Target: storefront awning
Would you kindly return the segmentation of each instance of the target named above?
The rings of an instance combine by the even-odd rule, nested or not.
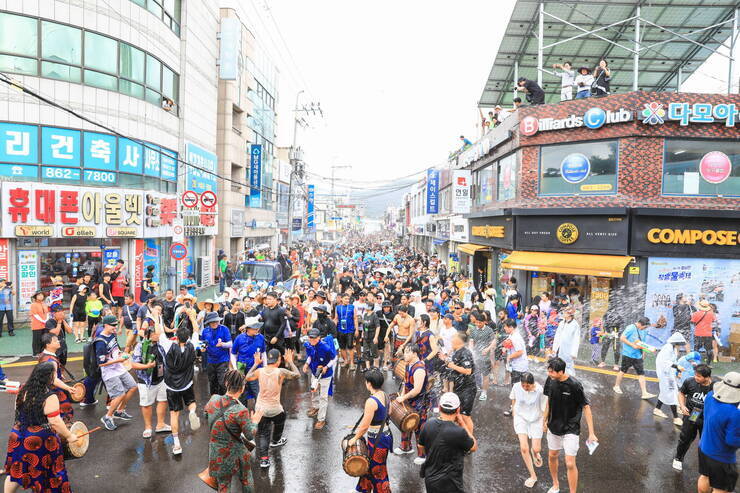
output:
[[[445,244],[450,240],[444,239],[440,239],[434,238],[433,240],[433,244],[436,245],[441,245]]]
[[[540,271],[565,274],[588,275],[602,277],[612,277],[619,278],[623,277],[625,268],[633,257],[627,256],[621,256],[535,252],[515,251],[502,262],[502,268],[531,271]]]
[[[470,255],[474,255],[475,252],[489,249],[491,247],[479,245],[467,243],[468,244],[462,244],[457,246],[457,251]]]

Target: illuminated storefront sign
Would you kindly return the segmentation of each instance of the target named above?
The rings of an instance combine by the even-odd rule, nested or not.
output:
[[[638,114],[644,124],[654,125],[663,124],[667,121],[677,121],[682,126],[687,126],[692,123],[709,123],[724,122],[725,127],[734,127],[740,118],[740,111],[735,104],[731,103],[712,104],[708,103],[695,103],[679,102],[669,103],[665,109],[665,104],[654,102],[644,104],[644,109]]]

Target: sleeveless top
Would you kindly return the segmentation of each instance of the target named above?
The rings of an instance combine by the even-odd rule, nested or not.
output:
[[[371,399],[375,400],[378,406],[373,416],[370,426],[378,426],[382,425],[385,421],[387,417],[387,408],[379,399],[374,396],[370,396]]]
[[[283,408],[280,402],[281,387],[279,382],[281,373],[280,368],[265,367],[260,370],[258,379],[259,385],[259,393],[255,405],[255,409],[263,411],[265,417],[271,417],[279,415],[283,412]]]
[[[16,423],[22,428],[27,428],[31,426],[36,426],[49,427],[48,417],[44,416],[42,422],[36,422],[32,420],[30,415],[26,413],[22,410],[17,410],[16,415]],[[54,391],[47,392],[41,405],[44,406],[46,398],[52,395],[56,395]]]
[[[413,375],[418,369],[426,370],[426,367],[423,361],[418,361],[412,365],[407,365],[404,386],[404,390],[408,393],[414,389],[414,382]],[[410,405],[414,406],[414,405],[423,401],[426,391],[428,375],[425,375],[424,382],[420,394],[408,401]]]
[[[417,333],[417,343],[420,349],[421,353],[420,359],[424,360],[431,354],[432,350],[430,339],[433,335],[433,332],[429,329]]]

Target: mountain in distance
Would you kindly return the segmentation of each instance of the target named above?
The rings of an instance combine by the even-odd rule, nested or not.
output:
[[[365,204],[365,216],[369,218],[382,218],[388,206],[400,207],[404,196],[416,180],[400,180],[392,184],[384,185],[384,187],[393,187],[393,190],[384,193],[376,189],[361,190],[353,190],[351,194],[351,203],[360,204]],[[399,190],[394,190],[399,186],[403,185],[405,182],[406,186]]]

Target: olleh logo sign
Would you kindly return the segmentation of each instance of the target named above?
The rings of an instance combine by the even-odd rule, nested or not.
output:
[[[532,116],[524,117],[520,122],[519,130],[522,135],[531,136],[538,132],[576,128],[585,126],[591,129],[597,129],[607,124],[622,123],[632,121],[633,117],[633,113],[626,109],[621,108],[615,111],[605,110],[595,107],[586,111],[583,116],[573,114],[567,117],[559,119],[551,118],[546,118],[538,119]]]

